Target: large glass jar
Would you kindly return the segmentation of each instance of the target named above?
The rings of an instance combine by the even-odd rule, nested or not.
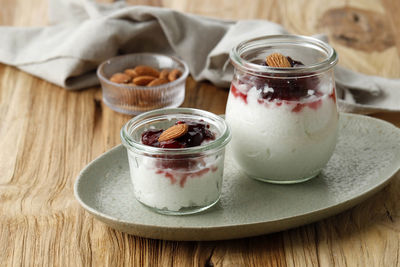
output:
[[[235,160],[242,170],[251,177],[263,181],[275,183],[295,183],[305,181],[317,176],[327,163],[333,153],[337,139],[338,119],[333,68],[338,59],[335,50],[327,44],[315,38],[291,35],[274,35],[249,40],[241,43],[232,49],[230,57],[235,69],[228,100],[226,111],[226,119],[231,128],[232,134],[231,149]],[[265,58],[274,53],[285,55],[292,67],[272,67],[265,63]]]

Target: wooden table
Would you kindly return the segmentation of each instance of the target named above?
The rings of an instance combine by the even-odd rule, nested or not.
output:
[[[0,64],[0,152],[0,266],[111,266],[129,265],[146,266],[192,265],[211,266],[300,266],[330,265],[343,266],[399,266],[400,234],[400,190],[399,173],[381,192],[354,208],[338,215],[315,223],[287,231],[251,238],[217,242],[175,242],[152,240],[128,235],[109,228],[96,220],[81,208],[73,196],[73,184],[78,173],[90,161],[107,150],[120,143],[119,129],[131,117],[115,113],[101,102],[101,92],[98,87],[78,92],[70,92],[11,67]],[[340,64],[361,72],[389,77],[400,77],[400,0],[367,1],[363,0],[321,2],[317,0],[301,1],[278,0],[264,1],[231,1],[199,0],[193,1],[173,0],[129,1],[134,4],[164,5],[181,11],[232,19],[258,18],[271,20],[282,24],[292,32],[300,34],[328,33],[334,46],[340,54]],[[39,26],[47,24],[47,1],[0,0],[0,25]],[[218,114],[224,112],[228,92],[226,88],[218,88],[207,82],[196,82],[189,77],[184,106],[205,109]],[[373,115],[400,126],[400,113],[388,113]]]

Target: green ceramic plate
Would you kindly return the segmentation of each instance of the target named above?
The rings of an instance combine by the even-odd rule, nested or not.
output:
[[[168,216],[155,213],[146,208],[136,201],[133,194],[125,148],[120,145],[103,154],[85,167],[77,178],[75,185],[75,196],[83,208],[111,227],[127,233],[149,238],[173,240],[215,240],[239,238],[270,233],[306,224],[338,213],[355,205],[381,189],[400,168],[400,129],[384,121],[361,115],[340,114],[339,140],[333,156],[321,174],[316,178],[302,184],[290,185],[275,185],[264,183],[248,178],[237,169],[228,152],[226,156],[222,197],[219,203],[208,211],[196,215],[184,216]]]

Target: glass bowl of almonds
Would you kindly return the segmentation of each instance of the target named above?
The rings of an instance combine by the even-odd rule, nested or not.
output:
[[[184,100],[185,94],[185,84],[189,71],[186,63],[176,57],[159,54],[149,53],[135,53],[114,57],[103,62],[98,68],[97,75],[101,83],[104,103],[114,110],[125,114],[136,115],[150,110],[168,107],[177,107],[181,105]]]

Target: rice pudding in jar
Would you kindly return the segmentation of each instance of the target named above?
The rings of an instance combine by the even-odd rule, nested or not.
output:
[[[226,109],[226,119],[231,128],[232,136],[231,147],[234,159],[242,170],[251,177],[263,181],[275,183],[295,183],[305,181],[318,175],[332,155],[337,141],[338,119],[333,68],[338,59],[334,49],[322,41],[309,37],[290,35],[276,35],[258,38],[243,42],[232,49],[230,57],[235,69],[234,76],[232,81]]]
[[[131,177],[135,196],[138,201],[156,212],[171,215],[179,215],[196,213],[209,208],[219,201],[221,193],[224,163],[225,147],[231,138],[229,127],[221,117],[206,111],[186,108],[176,108],[174,109],[161,109],[145,113],[132,119],[122,128],[121,133],[122,142],[127,149]]]

